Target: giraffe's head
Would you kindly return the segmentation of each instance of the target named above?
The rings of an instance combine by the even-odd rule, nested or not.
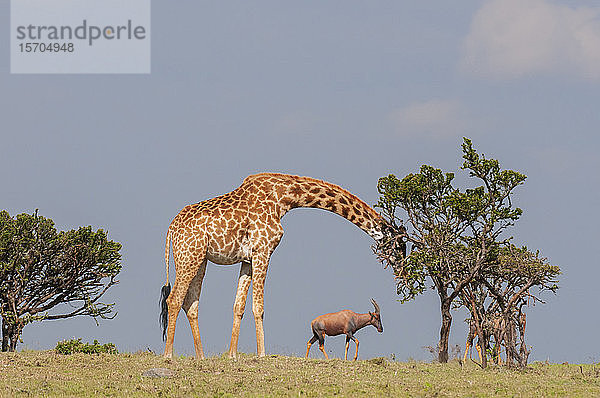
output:
[[[381,225],[380,225],[373,227],[368,231],[367,232],[376,242],[380,241],[385,237],[384,230]]]
[[[407,236],[406,230],[404,226],[390,223],[383,219],[382,219],[377,232],[378,239],[372,234],[375,240],[375,244],[373,245],[373,249],[380,261],[387,265],[391,265],[394,270],[396,269],[396,264],[403,260],[407,254],[406,238]]]
[[[389,223],[382,217],[377,214],[377,218],[373,222],[369,222],[367,233],[376,241],[376,243],[387,240],[392,237],[395,227]]]

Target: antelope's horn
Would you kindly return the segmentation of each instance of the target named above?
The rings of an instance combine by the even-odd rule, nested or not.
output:
[[[371,299],[371,301],[375,308],[375,312],[378,314],[380,313],[380,309],[377,303],[374,299]]]

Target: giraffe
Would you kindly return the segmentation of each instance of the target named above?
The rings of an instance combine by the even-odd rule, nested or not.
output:
[[[220,265],[229,265],[241,262],[238,284],[233,310],[233,322],[229,353],[229,358],[237,358],[237,348],[241,321],[244,314],[248,290],[251,283],[253,287],[252,304],[256,332],[257,354],[265,357],[263,321],[264,309],[264,286],[270,258],[283,236],[281,218],[291,209],[301,207],[319,208],[333,212],[352,222],[378,242],[390,236],[392,228],[378,213],[357,197],[339,186],[314,178],[274,173],[262,173],[248,176],[238,188],[226,194],[184,207],[171,222],[166,237],[165,257],[167,282],[163,288],[162,315],[163,339],[166,331],[165,358],[172,358],[176,319],[181,307],[185,311],[191,327],[197,360],[204,358],[198,323],[198,306],[207,260]],[[169,264],[170,242],[172,242],[176,276],[172,291],[169,284]]]
[[[498,362],[499,365],[502,365],[502,359],[500,355],[501,345],[504,342],[506,330],[505,325],[505,320],[501,314],[493,314],[487,316],[490,318],[483,321],[482,327],[488,341],[485,344],[487,350],[487,345],[489,345],[489,339],[490,335],[494,337],[494,342],[495,344],[492,356],[494,360]],[[482,361],[482,355],[488,353],[482,352],[481,341],[478,336],[477,327],[473,318],[469,322],[469,329],[463,361],[463,363],[466,363],[469,350],[472,345],[475,338],[477,338],[476,348],[479,356],[480,364]]]
[[[469,350],[473,344],[473,341],[477,336],[478,340],[475,346],[479,355],[480,363],[482,362],[482,355],[481,344],[480,344],[475,323],[475,321],[471,319],[468,324],[469,324],[469,331],[467,337],[465,350],[464,354],[463,363],[466,363],[468,354],[469,354]]]

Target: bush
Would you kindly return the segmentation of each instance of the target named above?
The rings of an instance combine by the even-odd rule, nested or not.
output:
[[[37,211],[32,214],[21,214],[13,216],[3,209],[0,213],[0,316],[2,323],[1,351],[15,351],[25,327],[33,322],[63,319],[79,316],[91,316],[96,322],[100,319],[112,319],[117,315],[113,303],[104,303],[99,301],[108,289],[118,283],[117,277],[121,269],[121,244],[108,239],[108,233],[100,229],[94,231],[91,226],[59,232],[51,219],[40,216]]]
[[[98,354],[102,353],[113,354],[117,354],[118,351],[113,343],[107,343],[102,345],[96,340],[93,341],[93,344],[83,343],[80,338],[76,339],[66,340],[58,342],[55,348],[56,352],[61,354],[68,355],[78,352],[88,354]]]

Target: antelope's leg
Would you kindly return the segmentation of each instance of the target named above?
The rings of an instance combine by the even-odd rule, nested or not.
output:
[[[345,358],[343,359],[347,360],[347,357],[349,346],[350,337],[348,336],[346,336],[345,351]]]
[[[311,339],[307,342],[307,347],[306,354],[305,358],[308,358],[310,347],[311,349],[312,344],[318,340],[318,337],[315,335],[313,335]]]
[[[329,359],[327,354],[324,349],[324,344],[319,343],[319,348],[322,352],[327,360]]]
[[[229,358],[237,358],[237,348],[241,323],[244,314],[248,291],[251,282],[252,272],[251,264],[248,262],[242,262],[239,277],[237,290],[233,310],[233,323],[232,330],[229,353]]]
[[[350,339],[353,340],[356,344],[356,350],[354,358],[354,361],[356,361],[358,357],[359,351],[359,343],[358,339],[357,339],[352,335],[351,334]]]
[[[199,297],[201,292],[201,288],[206,269],[206,260],[203,261],[197,274],[191,282],[187,293],[183,303],[183,308],[188,318],[191,327],[194,343],[196,359],[204,359],[204,355],[201,342],[198,321],[198,311]]]

